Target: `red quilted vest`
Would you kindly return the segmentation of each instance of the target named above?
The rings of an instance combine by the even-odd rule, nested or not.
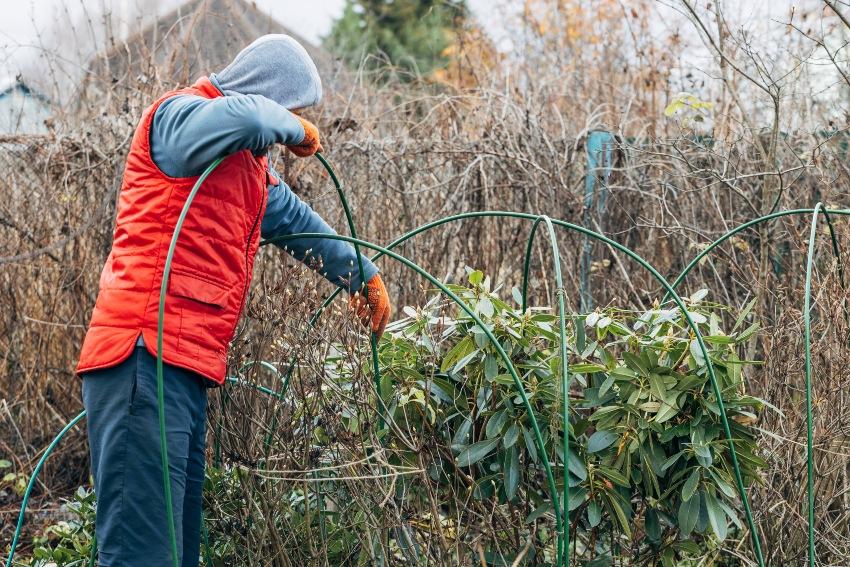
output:
[[[196,196],[184,223],[173,258],[164,315],[163,359],[167,363],[193,371],[219,384],[225,380],[227,351],[241,313],[252,276],[254,259],[260,241],[260,226],[267,202],[267,158],[255,156],[246,150],[227,157],[205,181]],[[160,171],[151,158],[149,136],[154,113],[163,101],[178,94],[191,94],[209,98],[223,96],[205,76],[188,88],[167,93],[145,110],[134,135],[127,160],[119,199],[113,245],[101,275],[99,293],[77,367],[77,373],[118,365],[130,355],[140,333],[151,355],[156,355],[156,344],[159,294],[166,255],[177,219],[197,177],[173,178]]]

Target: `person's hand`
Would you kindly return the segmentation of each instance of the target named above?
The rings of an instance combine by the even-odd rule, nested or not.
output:
[[[389,320],[392,310],[388,294],[380,275],[376,274],[367,283],[365,295],[357,292],[351,296],[350,304],[365,327],[370,327],[372,331],[376,333],[379,340]]]
[[[301,122],[305,132],[303,140],[298,144],[286,146],[292,153],[299,157],[308,157],[314,155],[317,151],[322,152],[323,150],[320,140],[319,131],[315,125],[302,117],[296,116]]]

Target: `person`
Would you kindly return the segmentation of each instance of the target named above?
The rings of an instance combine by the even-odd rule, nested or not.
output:
[[[303,46],[287,35],[266,35],[249,44],[222,72],[198,79],[192,86],[166,93],[143,112],[128,153],[119,199],[112,248],[100,277],[99,292],[77,365],[87,417],[91,463],[97,501],[96,531],[100,567],[172,565],[164,498],[156,388],[156,355],[159,294],[167,251],[180,211],[199,176],[216,158],[225,158],[201,186],[186,217],[173,258],[165,306],[162,356],[167,443],[179,565],[199,565],[202,488],[204,479],[207,387],[224,383],[228,348],[245,303],[260,238],[309,232],[334,234],[333,229],[286,185],[268,164],[268,148],[279,143],[301,158],[322,150],[318,129],[298,113],[320,102],[323,91],[317,68]],[[321,274],[332,283],[354,292],[351,302],[361,320],[380,336],[390,318],[391,306],[378,269],[364,257],[363,273],[359,273],[354,247],[340,240],[303,238],[287,242],[285,249],[300,261],[321,260]]]

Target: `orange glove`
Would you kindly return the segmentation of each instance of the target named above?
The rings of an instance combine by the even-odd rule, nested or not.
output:
[[[287,148],[294,154],[299,157],[308,157],[313,155],[318,151],[324,151],[320,142],[319,131],[315,125],[302,117],[295,115],[300,121],[305,131],[305,135],[302,141],[295,145],[288,145]]]
[[[350,302],[352,308],[360,319],[364,326],[370,326],[372,331],[376,333],[378,339],[382,335],[389,320],[392,310],[387,291],[379,274],[375,274],[367,283],[366,298],[359,292],[352,295]]]

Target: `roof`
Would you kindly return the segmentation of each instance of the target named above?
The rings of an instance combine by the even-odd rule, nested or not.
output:
[[[46,133],[48,128],[45,122],[53,113],[55,109],[50,99],[38,90],[31,87],[18,76],[13,79],[4,81],[0,85],[0,131],[1,143],[10,142],[5,138],[11,137],[18,141],[23,136],[27,136]]]
[[[51,105],[51,100],[39,90],[35,89],[29,85],[19,77],[9,77],[0,81],[0,98],[9,96],[17,92],[30,97],[37,99],[47,105]]]
[[[158,78],[180,84],[189,84],[199,76],[218,71],[225,67],[241,49],[259,36],[270,33],[283,33],[293,37],[303,44],[316,63],[324,79],[338,75],[340,65],[323,49],[311,44],[257,7],[255,3],[242,0],[191,0],[95,58],[90,67],[99,77],[120,81],[129,75],[132,80],[140,76],[149,76],[154,72],[166,74]]]

